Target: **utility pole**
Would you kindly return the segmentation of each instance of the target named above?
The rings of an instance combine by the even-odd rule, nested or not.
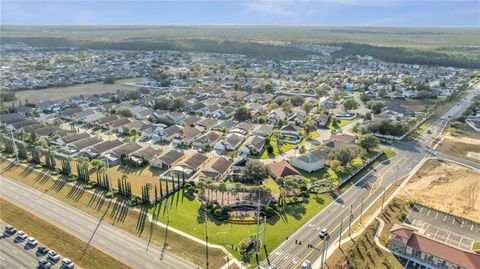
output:
[[[364,197],[362,196],[361,202],[361,206],[360,219],[360,223],[362,223],[362,219],[363,209]]]
[[[14,151],[16,155],[16,162],[19,162],[18,152],[17,147],[15,141],[15,140],[12,129],[10,129],[12,140]]]
[[[206,236],[206,268],[208,269],[209,267],[209,259],[208,254],[209,256],[208,249],[208,214],[205,208],[204,207],[205,214]]]
[[[386,190],[384,189],[382,196],[382,202],[381,209],[383,212],[384,204],[385,194]]]
[[[353,209],[351,204],[350,206],[350,210],[349,225],[349,235],[351,235],[351,231],[352,217],[352,211]]]
[[[259,246],[259,229],[260,221],[259,217],[260,211],[260,193],[258,190],[257,195],[258,193],[257,214],[257,220],[256,235],[256,239],[255,244],[256,256],[258,262]]]
[[[325,241],[324,241],[322,253],[322,256],[320,269],[323,269],[324,262],[325,256]]]
[[[266,246],[266,216],[264,216],[264,246]]]
[[[342,236],[343,222],[343,215],[341,218],[340,226],[339,241],[339,249],[340,249]]]

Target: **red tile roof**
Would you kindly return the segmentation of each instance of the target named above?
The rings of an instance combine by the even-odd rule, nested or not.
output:
[[[268,166],[271,173],[275,178],[290,176],[301,176],[301,174],[289,163],[285,160],[281,160],[283,161],[277,163],[273,163]]]
[[[416,233],[411,229],[402,227],[398,225],[394,225],[391,231],[393,234],[408,238],[407,246],[421,251],[469,269],[480,269],[480,254],[458,248],[445,242],[441,241]]]

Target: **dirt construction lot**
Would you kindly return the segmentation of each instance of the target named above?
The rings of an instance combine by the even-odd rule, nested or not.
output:
[[[43,89],[33,90],[17,91],[15,94],[16,98],[15,105],[18,105],[20,100],[23,104],[26,98],[31,103],[38,103],[42,101],[49,100],[53,101],[62,100],[82,95],[87,96],[96,94],[100,94],[110,92],[112,93],[118,90],[132,90],[136,88],[122,84],[127,81],[133,81],[134,79],[130,80],[126,80],[118,81],[114,84],[95,83],[74,85],[75,86],[61,87],[55,87]],[[10,106],[12,102],[5,102],[5,105]]]
[[[480,171],[472,169],[453,163],[435,160],[428,160],[410,180],[404,188],[399,194],[399,198],[408,201],[413,200],[421,204],[475,221],[480,223]]]

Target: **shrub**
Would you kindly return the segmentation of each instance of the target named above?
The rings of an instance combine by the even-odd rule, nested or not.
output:
[[[108,199],[113,197],[113,196],[112,192],[105,192],[104,195],[104,197]]]

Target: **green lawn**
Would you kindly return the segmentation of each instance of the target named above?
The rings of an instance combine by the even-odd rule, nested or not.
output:
[[[338,119],[337,122],[338,122],[336,126],[335,127],[331,121],[330,122],[328,126],[329,129],[332,130],[337,130],[356,120],[356,118],[355,118],[351,120],[342,120]]]
[[[303,204],[290,205],[286,207],[279,217],[274,218],[267,221],[267,250],[270,254],[286,237],[294,232],[323,208],[331,202],[330,197],[319,195],[311,195],[307,203]],[[199,216],[200,204],[197,200],[193,200],[183,196],[183,190],[170,197],[168,202],[170,208],[167,213],[166,201],[159,205],[159,210],[158,219],[163,223],[169,223],[171,226],[188,233],[201,239],[205,239],[205,220],[203,216]],[[240,255],[235,249],[235,245],[249,236],[255,234],[256,229],[256,225],[241,225],[209,220],[208,224],[209,238],[209,242],[225,246],[232,254],[241,259]],[[265,259],[265,251],[262,246],[261,251],[260,260]],[[250,262],[252,265],[256,264],[254,256]],[[149,211],[153,213],[153,209]]]
[[[271,144],[274,149],[274,153],[270,155],[267,153],[266,149],[260,157],[261,159],[265,159],[272,158],[282,153],[284,153],[288,151],[309,141],[317,138],[320,137],[320,133],[319,133],[315,131],[309,134],[310,136],[308,140],[306,139],[302,139],[301,143],[295,144],[283,143],[283,145],[279,148],[277,148],[277,141],[272,139]]]

